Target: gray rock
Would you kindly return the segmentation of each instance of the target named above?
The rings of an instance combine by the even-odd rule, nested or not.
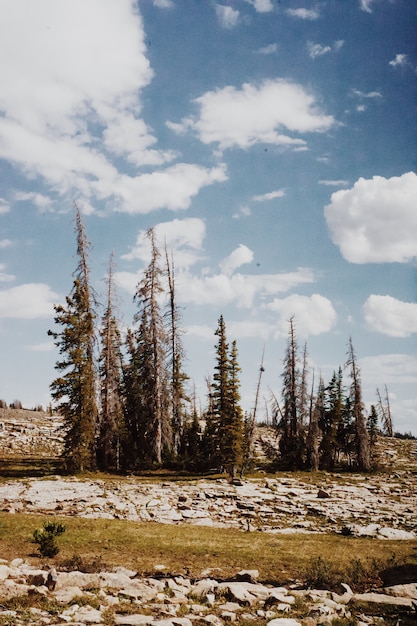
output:
[[[412,608],[413,606],[413,601],[411,598],[403,597],[395,597],[390,595],[371,592],[370,593],[358,594],[354,594],[351,600],[365,603],[378,604],[383,604],[395,606],[407,607]]]

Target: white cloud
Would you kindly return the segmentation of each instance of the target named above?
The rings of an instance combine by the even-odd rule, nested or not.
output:
[[[382,354],[376,356],[360,358],[359,363],[362,373],[363,380],[366,380],[367,384],[376,386],[380,388],[385,384],[409,384],[417,383],[417,357],[407,354]]]
[[[272,0],[246,0],[249,4],[253,5],[256,11],[260,13],[267,13],[273,11],[273,5],[271,1]]]
[[[417,257],[417,213],[414,200],[417,196],[417,176],[413,171],[398,177],[386,178],[378,176],[368,179],[360,178],[350,190],[338,190],[332,194],[330,204],[324,207],[325,217],[334,243],[339,246],[341,252],[345,259],[353,263],[407,262]]]
[[[190,205],[193,197],[197,195],[202,187],[227,180],[226,170],[223,165],[209,169],[196,165],[184,163],[178,163],[164,170],[157,171],[132,178],[125,176],[121,176],[114,183],[114,190],[121,201],[117,209],[131,214],[145,214],[160,208],[165,208],[174,211],[187,209]],[[98,191],[107,196],[110,192],[101,181],[96,186]]]
[[[370,13],[372,13],[371,6],[374,0],[359,0],[361,10]]]
[[[15,276],[4,272],[5,268],[5,266],[4,264],[0,264],[0,282],[11,282],[15,280]],[[0,294],[2,293],[1,291]],[[0,246],[1,249],[1,245]]]
[[[0,249],[4,249],[11,246],[12,245],[12,241],[8,239],[0,239]]]
[[[156,7],[164,9],[166,8],[170,8],[174,7],[174,3],[173,0],[153,0],[153,3]]]
[[[52,317],[54,312],[53,305],[60,300],[60,296],[53,292],[48,285],[40,283],[27,283],[5,290],[0,291],[0,318],[9,318],[28,319],[47,318]]]
[[[16,201],[29,201],[31,202],[42,211],[46,211],[50,208],[53,203],[50,197],[48,197],[40,193],[36,192],[16,192],[14,196]]]
[[[322,46],[322,45],[318,43],[308,42],[307,45],[308,52],[310,57],[314,59],[320,56],[322,56],[332,51],[332,48],[329,46]]]
[[[234,9],[230,6],[226,6],[217,4],[215,8],[218,19],[222,27],[227,29],[231,29],[237,25],[239,18],[239,11]]]
[[[259,195],[255,195],[252,199],[257,202],[261,202],[284,197],[285,195],[285,190],[280,189],[282,190],[278,190],[271,192]]]
[[[180,209],[188,206],[191,198],[205,185],[225,178],[218,169],[209,171],[195,166],[184,164],[148,175],[125,175],[118,169],[120,158],[135,166],[160,166],[173,160],[177,155],[170,150],[158,150],[151,128],[141,119],[140,91],[149,84],[153,75],[146,52],[144,28],[140,14],[131,0],[90,0],[86,2],[66,0],[38,0],[35,5],[29,0],[16,0],[4,10],[0,26],[0,55],[8,61],[0,65],[0,157],[9,160],[29,178],[40,177],[49,189],[49,198],[40,194],[22,194],[20,198],[30,200],[43,210],[58,195],[76,195],[87,212],[92,212],[95,201],[105,201],[109,208],[133,213],[148,212],[158,208]],[[145,192],[147,198],[140,209],[132,199],[135,192]],[[10,206],[4,200],[0,205],[0,214],[8,211]],[[167,8],[172,3],[159,0],[158,7]],[[159,181],[166,185],[163,194],[158,187]],[[184,184],[178,179],[181,174],[185,176]]]
[[[297,333],[304,337],[311,335],[318,335],[331,330],[337,322],[337,314],[330,300],[322,295],[314,294],[311,297],[293,294],[283,299],[276,299],[264,306],[267,310],[278,313],[280,317],[278,324],[278,333],[286,333],[288,329],[288,320],[294,316],[297,329]]]
[[[177,219],[167,222],[157,224],[154,229],[156,240],[162,250],[166,243],[168,253],[174,253],[174,259],[176,270],[188,268],[202,259],[203,243],[205,237],[206,229],[205,222],[198,218],[187,218],[185,219]],[[129,254],[125,254],[122,258],[129,260],[138,259],[147,264],[151,257],[150,241],[146,236],[146,231],[140,231],[137,237],[136,244]]]
[[[395,68],[396,67],[403,67],[408,65],[408,58],[406,54],[397,54],[394,59],[389,62],[389,66],[390,65]]]
[[[417,332],[417,303],[404,302],[387,295],[383,296],[379,295],[370,295],[365,303],[363,307],[364,316],[367,323],[375,330],[386,335],[394,337],[408,337]]]
[[[187,118],[173,128],[178,132],[194,129],[204,144],[218,143],[221,149],[236,147],[245,148],[258,143],[264,143],[289,147],[305,145],[305,141],[297,137],[293,138],[279,133],[280,128],[296,133],[325,131],[335,124],[334,118],[323,113],[319,108],[313,95],[307,92],[302,86],[279,79],[263,81],[259,86],[245,83],[240,90],[230,86],[214,91],[207,92],[194,101],[200,106],[200,117],[196,120]]]
[[[318,10],[314,9],[299,8],[297,9],[287,9],[286,12],[290,16],[306,20],[315,20],[319,18],[320,14]]]
[[[278,44],[274,43],[275,44],[270,44],[255,51],[259,54],[266,55],[275,54],[278,50]]]
[[[10,203],[5,200],[6,199],[0,198],[0,214],[4,214],[10,211]]]
[[[239,244],[238,248],[237,248],[227,257],[221,261],[219,265],[221,272],[228,276],[232,275],[235,270],[245,264],[252,263],[254,256],[253,251],[243,244]]]
[[[352,89],[352,94],[360,98],[372,99],[377,98],[381,98],[382,96],[381,92],[375,91],[367,92],[363,92],[357,89]]]
[[[341,179],[339,180],[319,180],[319,184],[327,186],[346,186],[350,183],[346,180]]]

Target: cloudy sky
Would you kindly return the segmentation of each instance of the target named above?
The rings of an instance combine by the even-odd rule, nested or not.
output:
[[[243,407],[252,408],[261,355],[265,348],[262,401],[279,392],[289,317],[293,316],[300,345],[307,339],[311,371],[328,381],[334,369],[345,363],[348,338],[352,336],[361,369],[366,403],[376,402],[376,387],[389,390],[395,430],[417,432],[416,279],[417,246],[415,97],[416,65],[414,2],[399,0],[123,0],[0,0],[0,85],[0,397],[9,403],[18,398],[28,407],[49,402],[49,388],[58,354],[46,333],[53,325],[53,304],[62,302],[71,288],[75,259],[73,200],[79,204],[93,249],[90,258],[94,288],[102,294],[110,252],[116,251],[119,313],[125,326],[132,324],[134,289],[150,254],[142,234],[154,225],[159,241],[174,251],[178,298],[182,308],[187,370],[204,404],[205,378],[213,372],[214,333],[220,313],[225,319],[229,341],[237,339],[240,355]]]

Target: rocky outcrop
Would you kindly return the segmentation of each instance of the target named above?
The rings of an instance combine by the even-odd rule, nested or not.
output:
[[[416,477],[406,475],[401,479],[396,475],[376,476],[351,475],[346,477],[327,475],[325,489],[296,478],[286,477],[239,481],[239,484],[229,484],[225,479],[178,482],[150,483],[135,477],[106,480],[85,480],[55,476],[48,479],[7,480],[0,485],[0,510],[12,513],[17,512],[67,515],[91,518],[124,519],[136,521],[152,521],[165,524],[185,524],[235,528],[247,531],[254,530],[272,533],[294,532],[339,533],[388,539],[414,539],[417,535],[415,512],[417,508]]]
[[[259,582],[257,571],[239,572],[233,580],[223,581],[212,578],[193,580],[182,576],[166,575],[162,578],[157,574],[142,578],[133,571],[120,567],[112,571],[102,571],[91,574],[75,571],[68,572],[38,569],[21,559],[16,559],[10,563],[3,561],[0,565],[0,622],[28,626],[39,624],[111,624],[121,626],[147,625],[152,626],[189,626],[238,624],[242,622],[262,623],[271,626],[298,626],[302,623],[312,626],[328,623],[336,617],[350,617],[355,610],[355,603],[360,603],[361,617],[368,624],[381,623],[376,606],[388,606],[411,613],[414,609],[413,596],[404,592],[397,596],[384,590],[379,593],[353,594],[347,586],[344,594],[340,595],[324,590],[293,590]],[[367,605],[372,606],[371,617],[364,618],[364,609]],[[303,621],[290,615],[294,611],[303,614]],[[5,605],[12,597],[14,609],[10,610]],[[51,579],[56,584],[49,586],[45,583]],[[21,610],[16,597],[20,597]]]

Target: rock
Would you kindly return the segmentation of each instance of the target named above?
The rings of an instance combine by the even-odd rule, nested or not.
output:
[[[276,617],[278,618],[272,620],[268,622],[267,626],[302,626],[301,622],[295,619],[293,619],[286,617]]]
[[[60,589],[53,592],[54,597],[56,601],[62,604],[67,604],[72,603],[74,599],[83,595],[83,591],[77,586],[70,586],[68,587],[64,587]]]
[[[417,537],[416,533],[396,528],[391,528],[383,527],[378,530],[377,536],[385,539],[394,540],[412,540]]]
[[[116,615],[114,622],[116,626],[152,626],[154,623],[152,616],[148,616],[139,614],[134,614],[132,615]]]
[[[218,586],[218,581],[211,579],[202,579],[195,585],[191,588],[188,595],[198,598],[200,600],[204,600],[208,594],[214,592]]]
[[[385,587],[383,590],[385,594],[394,596],[399,597],[407,597],[412,599],[417,600],[417,583],[410,583],[408,584],[397,585],[389,587]]]
[[[259,571],[257,570],[241,570],[236,576],[236,580],[241,581],[253,583],[257,583],[256,582],[259,577]]]
[[[318,498],[322,499],[331,498],[331,495],[326,491],[322,489],[319,489],[317,495]]]
[[[52,567],[48,572],[47,575],[46,582],[45,584],[49,591],[51,591],[55,590],[57,583],[58,578],[57,574],[56,569]]]
[[[102,623],[102,617],[100,611],[89,606],[84,606],[75,612],[73,616],[73,621],[77,621],[83,624],[98,624]]]
[[[352,595],[352,601],[375,604],[384,604],[394,606],[399,606],[404,607],[413,608],[413,601],[411,598],[403,597],[396,597],[389,595],[372,592],[369,593],[357,594]]]

